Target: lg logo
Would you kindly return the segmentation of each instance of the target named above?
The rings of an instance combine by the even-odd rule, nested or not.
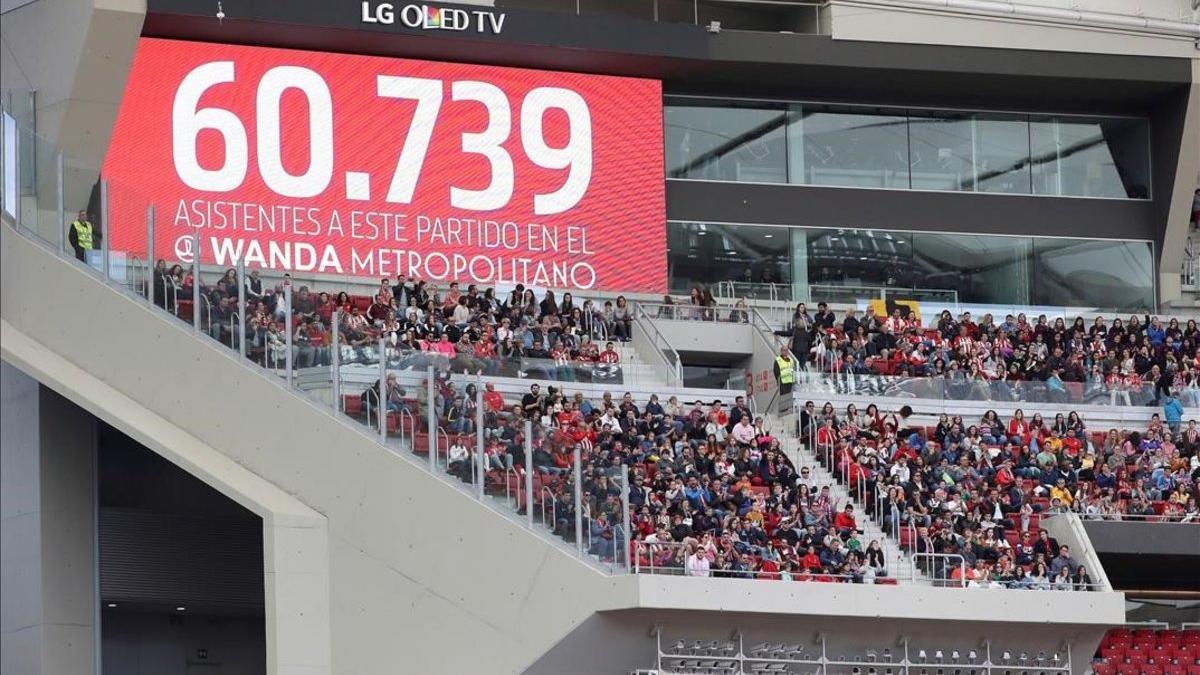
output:
[[[479,33],[489,33],[498,35],[502,32],[506,14],[482,10],[469,11],[460,9],[411,4],[398,8],[392,3],[384,2],[373,5],[370,0],[363,0],[361,7],[361,22],[388,25],[399,23],[410,28],[429,30],[437,29],[459,31],[473,31]]]
[[[193,235],[182,235],[175,240],[174,245],[174,251],[176,259],[184,263],[192,263],[194,256],[195,241]]]

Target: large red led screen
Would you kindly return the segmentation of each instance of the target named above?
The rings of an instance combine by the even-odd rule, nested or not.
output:
[[[425,279],[575,288],[662,291],[666,287],[661,84],[654,80],[143,38],[137,52],[103,169],[108,181],[112,250],[145,251],[144,207],[152,202],[156,209],[155,257],[190,259],[192,232],[199,230],[203,263],[258,266],[308,273],[365,276],[413,275]]]

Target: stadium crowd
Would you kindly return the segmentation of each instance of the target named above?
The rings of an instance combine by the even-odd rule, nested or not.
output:
[[[790,347],[802,370],[809,371],[839,392],[883,391],[904,378],[925,377],[938,385],[935,390],[918,392],[922,397],[957,399],[1158,406],[1169,392],[1176,391],[1185,406],[1200,406],[1200,329],[1195,321],[1131,316],[1128,320],[1096,318],[1089,323],[1079,316],[1070,322],[1041,315],[1032,321],[1023,313],[1005,315],[1003,322],[986,313],[976,321],[968,311],[955,318],[946,310],[925,325],[905,306],[895,306],[888,317],[877,315],[873,308],[846,311],[840,320],[824,302],[811,314],[803,302],[797,306],[788,325],[777,333],[790,339]]]
[[[532,369],[531,375],[560,380],[619,379],[619,354],[610,343],[601,348],[601,340],[624,341],[631,339],[632,311],[624,296],[597,304],[588,299],[577,305],[569,291],[559,299],[549,290],[540,299],[519,283],[510,294],[499,298],[491,288],[481,291],[474,283],[462,288],[454,281],[443,291],[423,281],[401,276],[394,281],[384,278],[372,296],[312,292],[307,286],[298,286],[291,298],[293,364],[297,369],[332,363],[333,317],[339,316],[337,338],[341,364],[378,362],[379,340],[383,337],[390,367],[402,368],[431,366],[463,372],[512,375]],[[214,284],[202,286],[202,324],[214,338],[234,347],[244,332],[248,354],[266,365],[282,365],[287,357],[288,275],[273,287],[265,286],[256,269],[246,277],[246,309],[243,328],[238,329],[238,282],[231,268]],[[160,305],[185,317],[191,314],[192,279],[189,271],[157,261],[155,299]]]
[[[852,506],[835,504],[828,485],[818,485],[805,467],[798,471],[782,451],[780,439],[751,411],[741,395],[729,407],[719,401],[683,403],[670,396],[665,402],[653,395],[640,407],[628,392],[616,400],[608,391],[595,401],[534,383],[520,401],[510,405],[491,387],[484,396],[485,454],[493,486],[504,481],[509,470],[524,474],[524,420],[532,421],[535,488],[546,487],[553,500],[547,522],[570,541],[581,535],[589,551],[603,559],[623,559],[621,474],[628,470],[631,547],[635,565],[646,571],[667,570],[690,575],[856,582],[883,581],[888,567],[879,541],[864,541]],[[575,533],[573,462],[577,447],[581,456],[583,531]],[[450,471],[470,482],[476,474],[466,447],[451,453]],[[464,400],[444,378],[444,399]]]
[[[1066,574],[1058,564],[1057,550],[1038,535],[1036,525],[1042,515],[1071,511],[1096,519],[1148,519],[1200,524],[1200,429],[1195,420],[1165,423],[1156,412],[1145,430],[1090,430],[1077,412],[1057,413],[1051,422],[1037,412],[1027,419],[1020,408],[1007,421],[989,409],[978,421],[942,414],[935,427],[914,424],[908,405],[893,414],[870,404],[861,412],[853,403],[840,413],[828,402],[819,409],[809,400],[800,409],[801,434],[831,471],[854,492],[862,494],[868,511],[914,552],[961,555],[968,565],[968,581],[1014,585],[1031,575],[1039,581],[1049,573],[1053,583],[1069,574],[1076,583],[1088,583],[1087,572],[1072,561]]]
[[[445,292],[414,278],[383,279],[372,297],[297,289],[288,308],[285,278],[272,289],[253,271],[245,282],[248,310],[238,330],[236,275],[231,270],[203,290],[207,331],[232,347],[245,331],[249,353],[272,365],[286,360],[286,316],[293,315],[292,357],[296,368],[330,364],[335,311],[341,364],[377,362],[381,336],[390,369],[425,368],[490,376],[523,375],[556,383],[510,403],[489,387],[481,417],[471,384],[459,391],[448,377],[438,378],[437,416],[448,433],[464,436],[485,425],[488,489],[500,490],[512,475],[525,472],[523,421],[534,424],[537,507],[550,509],[555,530],[569,539],[582,536],[591,552],[607,560],[622,556],[621,472],[629,469],[632,548],[637,565],[695,575],[866,582],[890,580],[880,541],[863,542],[857,518],[873,515],[915,552],[959,555],[967,565],[944,573],[970,584],[1020,587],[1087,588],[1093,583],[1086,569],[1035,533],[1039,516],[1069,509],[1096,518],[1151,516],[1196,523],[1199,432],[1194,421],[1181,428],[1182,406],[1200,404],[1196,324],[1153,318],[1086,322],[1008,316],[1002,324],[944,313],[928,328],[905,316],[901,307],[886,317],[849,310],[839,324],[824,302],[811,317],[802,303],[784,331],[801,366],[849,389],[857,376],[940,376],[953,397],[1014,398],[1030,382],[1045,383],[1048,403],[1101,398],[1130,404],[1166,402],[1164,416],[1142,431],[1093,433],[1074,412],[1046,424],[1039,415],[1002,420],[992,412],[972,425],[950,416],[928,429],[913,426],[905,412],[882,414],[875,406],[836,413],[828,403],[818,413],[811,402],[800,412],[800,432],[852,490],[862,490],[869,514],[856,514],[852,505],[833,503],[829,490],[792,465],[761,418],[753,418],[741,397],[732,405],[652,399],[639,407],[629,396],[592,401],[560,389],[564,381],[620,382],[620,357],[612,341],[631,338],[633,314],[624,296],[600,304],[517,287],[507,295],[451,282]],[[187,316],[192,280],[187,272],[158,261],[155,296],[161,305]],[[745,309],[717,307],[710,297],[695,291],[687,303],[670,310],[672,318],[740,321]],[[449,470],[468,482],[476,476],[470,442],[456,438],[445,451]],[[574,448],[580,447],[584,489],[585,531],[575,532],[571,472]],[[393,413],[426,405],[390,382],[387,409]],[[378,409],[378,389],[372,386],[355,409]]]

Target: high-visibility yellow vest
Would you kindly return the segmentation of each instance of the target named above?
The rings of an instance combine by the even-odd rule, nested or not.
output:
[[[776,359],[779,371],[779,381],[781,385],[794,384],[794,373],[791,360],[781,356]]]
[[[93,225],[89,222],[76,220],[71,224],[75,231],[79,248],[86,250],[90,250],[94,248],[93,239]]]

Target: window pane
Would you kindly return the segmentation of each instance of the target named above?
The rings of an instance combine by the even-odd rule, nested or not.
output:
[[[974,191],[972,123],[970,116],[964,115],[949,116],[913,116],[909,118],[909,127],[911,162],[911,184],[913,189],[948,191]]]
[[[785,136],[786,110],[763,107],[742,107],[732,102],[727,105],[697,104],[673,102],[664,108],[667,177],[750,182],[786,182],[787,165]]]
[[[1132,310],[1154,307],[1153,274],[1155,270],[1150,242],[1131,242],[1037,238],[1035,242],[1036,270],[1035,302],[1039,304],[1078,306]]]
[[[1031,121],[1030,133],[1032,143],[1033,185],[1035,194],[1128,198],[1146,198],[1150,196],[1149,186],[1148,127],[1145,120],[1123,119],[1036,118]]]
[[[986,236],[951,234],[922,234],[913,236],[915,287],[931,289],[949,289],[958,292],[958,302],[998,304],[1029,304],[1032,243],[1029,237]]]
[[[807,184],[883,188],[908,188],[908,147],[905,116],[884,112],[874,113],[856,109],[825,106],[805,105],[793,107],[793,118],[789,127],[789,142],[792,182]]]
[[[1029,124],[1024,118],[979,117],[974,118],[975,160],[975,190],[982,192],[1027,194],[1031,192],[1029,160]]]
[[[881,288],[909,287],[912,275],[911,235],[900,232],[883,232],[868,230],[842,230],[803,228],[796,231],[796,247],[804,245],[807,254],[805,265],[810,286],[809,293],[812,298],[879,297]],[[850,296],[840,293],[838,289],[852,291]]]
[[[790,260],[789,228],[781,227],[670,222],[668,226],[668,257],[670,285],[672,292],[686,292],[693,286],[709,287],[720,281],[745,282],[752,285],[764,285],[771,284],[790,285],[792,278]]]

